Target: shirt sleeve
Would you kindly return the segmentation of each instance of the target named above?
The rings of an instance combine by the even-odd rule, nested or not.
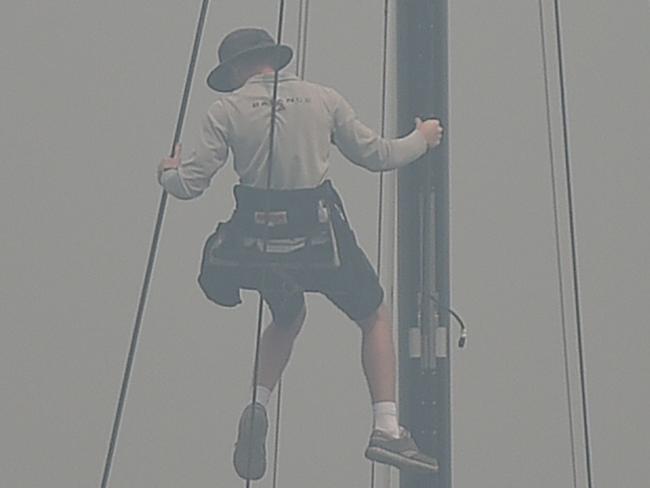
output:
[[[423,135],[417,130],[412,131],[409,135],[396,139],[381,138],[377,133],[362,123],[349,103],[340,95],[331,89],[333,99],[333,121],[332,140],[344,156],[354,163],[371,171],[381,171],[399,168],[416,160],[425,154],[427,150],[427,143]]]
[[[228,135],[225,108],[221,102],[216,102],[207,113],[203,119],[199,138],[195,148],[188,159],[184,160],[177,169],[167,170],[159,174],[159,182],[167,192],[180,199],[186,200],[195,198],[201,195],[209,186],[212,178],[226,163],[229,155]]]

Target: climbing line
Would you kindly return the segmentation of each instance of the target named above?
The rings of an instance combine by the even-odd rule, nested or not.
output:
[[[304,80],[307,51],[307,30],[309,18],[309,0],[300,0],[299,6],[297,43],[296,64],[295,72],[297,76]],[[274,451],[273,472],[272,488],[277,488],[278,484],[279,454],[280,450],[281,418],[282,406],[283,384],[283,378],[281,377],[278,383],[277,392]]]
[[[569,432],[571,451],[571,459],[573,483],[573,487],[577,488],[577,478],[576,441],[574,431],[574,420],[572,396],[570,385],[570,370],[568,356],[568,333],[567,329],[564,278],[562,263],[560,236],[559,209],[556,170],[555,151],[552,127],[550,91],[550,84],[547,67],[548,61],[546,46],[546,30],[544,16],[543,0],[538,0],[540,25],[542,62],[543,66],[546,113],[546,121],[548,136],[548,148],[550,160],[550,170],[556,254],[556,262],[562,334],[565,385],[569,424]]]
[[[384,0],[382,60],[382,67],[381,104],[380,134],[383,139],[386,135],[387,93],[388,42],[389,26],[389,0]],[[380,172],[379,176],[378,197],[377,235],[376,267],[378,278],[381,278],[382,254],[383,247],[382,242],[384,211],[384,201],[385,185],[384,172]],[[376,464],[373,460],[370,470],[370,487],[375,488],[376,478]]]
[[[302,20],[299,24],[299,29],[302,28],[302,39],[301,54],[302,60],[300,64],[300,70],[297,74],[300,78],[300,79],[304,80],[306,71],[306,64],[308,45],[309,24],[310,12],[310,0],[301,0],[301,7],[304,1],[304,10],[302,13]]]
[[[567,190],[572,269],[573,279],[573,292],[576,312],[576,328],[578,339],[579,371],[583,422],[583,433],[585,445],[586,464],[588,487],[593,488],[591,444],[587,391],[586,369],[580,292],[576,226],[575,219],[574,197],[568,121],[567,92],[565,75],[559,0],[554,0],[560,86],[561,98],[562,124]]]
[[[271,111],[269,151],[267,163],[266,199],[265,206],[265,215],[270,214],[270,199],[268,193],[271,187],[274,156],[276,124],[277,106],[279,78],[279,69],[276,67],[274,75]],[[262,285],[259,292],[256,333],[256,338],[252,387],[252,406],[257,402],[257,388],[259,374],[260,358],[260,351],[262,332],[263,310],[263,299],[262,290],[266,288],[266,283],[268,279],[268,270],[265,268],[262,275]],[[285,15],[285,0],[280,0],[276,41],[279,46],[282,42],[282,38]],[[269,226],[266,225],[263,239],[263,253],[267,252],[268,242]],[[249,438],[253,438],[253,430],[255,423],[256,409],[253,407],[250,425]],[[253,443],[249,443],[248,467],[247,471],[250,471],[250,464],[252,460],[252,449]],[[246,488],[250,488],[251,484],[251,480],[246,478],[245,483]]]
[[[389,0],[384,0],[383,35],[382,60],[382,75],[381,98],[381,111],[380,130],[382,139],[386,135],[387,93],[388,42],[389,24]],[[384,214],[383,210],[384,192],[385,183],[384,178],[384,172],[381,172],[379,176],[378,207],[377,230],[377,259],[376,266],[379,277],[381,277],[382,250],[383,218]]]
[[[167,205],[168,195],[164,189],[161,197],[145,272],[129,349],[111,434],[108,450],[104,466],[101,483],[101,488],[107,488],[109,480],[122,418],[132,371],[137,349],[144,313],[157,253],[159,241]],[[209,0],[203,0],[201,7],[184,88],[170,155],[174,155],[176,147],[180,139],[194,77],[195,69],[208,10]]]
[[[272,487],[277,488],[278,478],[280,444],[281,424],[281,416],[282,400],[283,386],[282,377],[278,383],[277,392],[276,415],[275,429],[274,452],[273,472]]]
[[[579,272],[573,184],[568,119],[567,86],[565,77],[564,58],[559,0],[553,0],[553,6],[558,62],[563,151],[566,177],[566,193],[568,204],[568,227],[570,239],[572,283],[572,287],[575,310],[579,374],[587,482],[588,488],[593,488],[593,477],[591,443],[587,389],[587,378],[580,293]],[[561,297],[560,304],[562,319],[565,374],[572,448],[572,461],[574,486],[577,487],[576,441],[574,435],[573,414],[570,387],[567,330],[565,318],[566,308],[564,297],[563,273],[560,244],[559,210],[551,118],[551,109],[547,53],[545,45],[546,41],[543,3],[539,0],[540,20],[542,35],[542,52],[545,83],[548,139],[551,156],[551,173],[554,211],[559,289]]]
[[[304,3],[305,0],[300,0],[299,4],[298,15],[297,41],[296,44],[296,63],[295,72],[296,76],[300,76],[300,61],[302,54],[302,43],[303,29],[302,25],[303,21]]]

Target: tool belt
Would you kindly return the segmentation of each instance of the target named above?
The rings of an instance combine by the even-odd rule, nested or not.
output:
[[[203,254],[202,273],[227,268],[326,269],[334,269],[340,266],[339,248],[332,222],[333,215],[344,220],[343,208],[339,196],[327,180],[317,188],[293,190],[265,190],[239,185],[234,188],[236,208],[230,220],[219,224],[215,232],[207,240]]]

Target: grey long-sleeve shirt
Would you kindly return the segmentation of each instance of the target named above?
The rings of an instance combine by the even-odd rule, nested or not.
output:
[[[331,144],[335,144],[344,156],[354,163],[372,171],[395,169],[416,160],[426,152],[427,144],[423,135],[416,130],[401,139],[383,139],[359,120],[350,104],[333,89],[303,81],[293,75],[280,74],[278,88],[277,120],[271,183],[272,189],[295,189],[316,187],[326,179],[329,166]],[[234,167],[242,184],[259,188],[266,188],[270,131],[269,126],[274,75],[255,75],[242,88],[217,100],[209,109],[203,120],[199,141],[191,156],[182,162],[178,169],[165,171],[159,174],[159,181],[168,192],[180,199],[196,198],[203,193],[218,170],[226,164],[230,150],[234,157]]]

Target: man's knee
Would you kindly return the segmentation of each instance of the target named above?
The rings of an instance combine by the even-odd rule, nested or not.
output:
[[[268,306],[271,312],[274,324],[280,328],[289,329],[300,329],[305,318],[306,313],[304,293],[287,293],[283,291],[272,290],[263,294],[264,299]]]
[[[306,307],[303,301],[298,307],[298,305],[292,310],[284,310],[281,312],[277,311],[273,313],[273,325],[287,332],[291,333],[295,336],[299,333],[304,323],[306,316]]]
[[[364,334],[372,330],[377,326],[386,325],[390,325],[390,311],[388,307],[382,302],[376,310],[365,319],[357,320],[356,322]]]
[[[289,323],[287,327],[291,330],[295,331],[296,335],[300,330],[305,322],[306,316],[306,306],[304,302],[303,302],[302,306],[297,314],[293,320]]]

